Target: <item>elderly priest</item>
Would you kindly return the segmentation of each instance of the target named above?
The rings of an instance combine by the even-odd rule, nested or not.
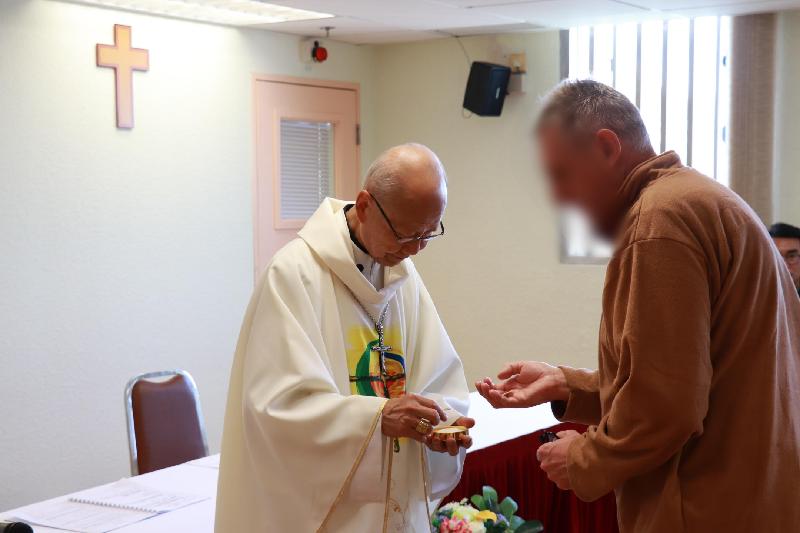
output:
[[[600,232],[615,239],[615,250],[608,264],[603,292],[599,347],[599,370],[594,372],[533,362],[512,363],[499,374],[499,384],[486,379],[476,385],[495,407],[520,407],[551,401],[557,417],[591,425],[585,435],[565,431],[558,440],[538,449],[542,467],[555,482],[585,500],[593,500],[615,489],[621,533],[730,532],[758,531],[785,532],[800,530],[800,304],[791,279],[765,228],[748,205],[731,190],[681,163],[676,152],[655,155],[637,108],[620,93],[595,81],[563,83],[547,99],[537,128],[543,157],[557,201],[582,207]]]
[[[216,521],[216,533],[282,531],[359,533],[429,531],[429,500],[444,497],[458,482],[470,436],[461,433],[442,439],[432,437],[432,428],[474,425],[467,416],[468,392],[463,368],[421,279],[409,258],[445,232],[442,218],[447,198],[446,174],[436,155],[423,145],[407,144],[386,151],[369,169],[364,188],[353,204],[327,198],[294,240],[277,253],[259,281],[245,317],[233,365],[224,430]]]

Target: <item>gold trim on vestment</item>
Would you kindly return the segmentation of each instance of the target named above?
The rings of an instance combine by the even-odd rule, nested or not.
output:
[[[387,533],[388,529],[389,512],[390,504],[391,483],[392,479],[392,471],[394,451],[389,447],[389,455],[387,471],[387,482],[385,500],[384,520],[383,527],[383,533]]]
[[[340,502],[345,492],[349,486],[356,471],[361,462],[371,440],[378,424],[381,419],[382,412],[388,399],[382,403],[375,416],[368,434],[361,447],[353,464],[329,510],[316,532],[319,533],[323,531],[331,517],[336,507]]]
[[[422,473],[422,477],[424,501],[427,519],[430,524],[432,515],[429,504],[429,484],[427,476],[428,471],[426,457],[426,448],[424,444],[420,442],[420,461]]]
[[[350,484],[355,473],[362,460],[368,446],[373,436],[378,423],[381,419],[382,412],[385,406],[387,399],[381,406],[376,415],[369,432],[356,458],[354,463],[333,503],[316,533],[321,533],[324,529],[331,517],[335,509],[340,502]],[[423,502],[430,522],[431,514],[429,504],[429,488],[425,444],[420,441],[420,462],[422,478],[423,492]],[[387,471],[387,481],[385,499],[385,505],[383,526],[382,533],[387,533],[388,529],[393,459],[394,452],[390,447]]]

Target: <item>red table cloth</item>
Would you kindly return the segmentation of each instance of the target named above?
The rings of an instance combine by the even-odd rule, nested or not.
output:
[[[536,458],[536,451],[540,443],[538,439],[543,430],[467,454],[461,481],[449,496],[444,499],[443,503],[460,500],[481,492],[482,486],[489,485],[496,489],[501,500],[506,496],[511,496],[519,505],[518,515],[529,520],[537,519],[543,523],[546,533],[618,533],[615,498],[613,492],[592,503],[583,502],[577,499],[571,491],[561,491],[542,471]],[[571,429],[583,432],[587,427],[564,422],[548,430],[556,432]]]

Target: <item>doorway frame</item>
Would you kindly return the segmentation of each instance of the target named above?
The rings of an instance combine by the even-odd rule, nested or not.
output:
[[[361,102],[360,83],[335,80],[329,80],[296,76],[253,73],[251,77],[251,105],[252,127],[252,170],[251,193],[251,217],[253,228],[252,248],[253,252],[253,264],[256,263],[256,253],[260,235],[259,222],[259,190],[258,177],[259,171],[258,154],[259,138],[258,140],[259,122],[258,112],[256,114],[257,86],[258,82],[264,82],[281,83],[289,85],[298,85],[321,88],[354,91],[356,99],[356,114],[355,119],[358,129],[361,124],[360,112],[361,108]],[[361,142],[356,142],[356,169],[360,180],[361,173]],[[275,175],[273,170],[273,176],[272,191],[273,203],[278,201],[276,184],[279,180],[274,179]],[[254,282],[257,282],[258,272],[254,272]]]

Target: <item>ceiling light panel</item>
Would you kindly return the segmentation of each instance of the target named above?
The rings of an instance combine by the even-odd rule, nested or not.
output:
[[[337,16],[346,16],[404,28],[408,30],[429,31],[445,26],[449,27],[486,26],[498,24],[506,24],[524,21],[485,12],[479,13],[472,10],[457,8],[437,0],[273,0],[275,3],[308,9],[334,12]]]
[[[329,18],[334,15],[268,3],[255,0],[77,0],[81,3],[185,19],[229,25],[244,26],[302,20],[313,20]]]
[[[567,27],[578,24],[589,23],[595,23],[603,21],[618,22],[627,18],[643,18],[654,15],[651,10],[628,3],[623,4],[612,0],[533,0],[522,3],[518,2],[498,5],[477,6],[466,11],[480,13],[486,13],[522,19],[528,22],[549,27]]]
[[[763,3],[763,0],[670,0],[630,0],[629,3],[653,9],[664,10],[690,8],[723,7],[729,7],[747,4]]]

